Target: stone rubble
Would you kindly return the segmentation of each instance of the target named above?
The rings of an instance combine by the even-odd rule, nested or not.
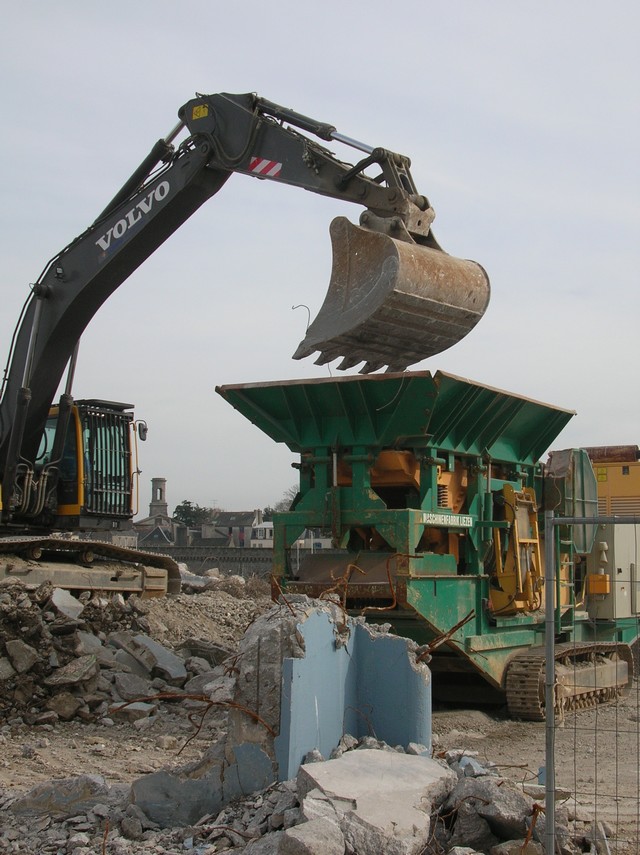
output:
[[[424,852],[457,855],[544,855],[544,825],[538,812],[534,830],[529,834],[535,801],[514,783],[497,775],[494,768],[482,766],[479,777],[469,777],[457,759],[410,754],[367,737],[355,742],[347,733],[336,750],[334,758],[303,765],[295,780],[277,783],[225,806],[217,815],[203,814],[190,824],[160,829],[130,798],[130,789],[122,785],[110,787],[101,777],[85,775],[40,785],[25,794],[0,793],[0,852],[63,855],[85,855],[103,851],[109,855],[139,855],[147,853],[210,855],[221,852],[254,855],[393,855],[419,855]],[[587,850],[591,835],[589,822],[563,825],[562,810],[556,832],[562,855],[576,855]],[[425,800],[424,784],[397,772],[406,761],[424,762],[431,793]],[[331,764],[345,762],[336,778]],[[403,827],[402,813],[416,812]],[[430,811],[420,813],[420,803],[430,804]],[[373,758],[368,774],[362,773]]]
[[[345,733],[328,758],[311,751],[294,779],[273,783],[227,802],[214,812],[206,810],[202,782],[255,726],[242,712],[227,709],[224,736],[197,761],[184,768],[175,796],[176,775],[163,771],[137,779],[131,784],[110,784],[103,776],[86,773],[40,784],[26,792],[0,789],[0,852],[51,855],[135,855],[147,853],[210,855],[221,852],[251,855],[431,855],[544,855],[544,814],[534,806],[543,803],[544,793],[526,792],[465,749],[442,752],[415,743],[392,747],[371,736],[358,738]],[[153,606],[133,598],[80,598],[81,609],[49,584],[32,591],[18,584],[0,586],[0,720],[38,728],[55,727],[58,721],[113,723],[125,719],[134,727],[154,719],[163,705],[182,704],[186,710],[202,711],[205,697],[224,706],[239,699],[248,706],[237,677],[252,669],[247,658],[238,665],[234,646],[191,636],[171,651],[151,635]],[[556,832],[561,855],[576,855],[589,849],[592,833],[590,818],[573,809],[571,826],[568,811],[559,810]],[[293,628],[285,645],[279,637],[276,651],[263,649],[261,655],[279,657],[296,651],[300,641]],[[271,727],[279,724],[273,719],[278,685],[264,685],[265,718]],[[176,737],[160,735],[168,751],[177,745]],[[166,816],[168,803],[175,804],[175,814]],[[193,602],[206,594],[187,597]]]
[[[108,598],[82,596],[78,599],[48,583],[32,590],[20,583],[11,580],[0,585],[0,718],[21,717],[29,726],[77,718],[84,721],[106,720],[126,701],[159,694],[194,693],[192,681],[208,671],[210,679],[221,674],[214,670],[234,651],[231,644],[186,636],[178,651],[171,651],[151,635],[155,602],[134,597],[125,600],[119,593]],[[253,619],[257,607],[241,607],[242,601],[230,596],[244,629]],[[195,597],[181,594],[175,600],[187,609]],[[237,592],[239,583],[232,579],[229,586]],[[235,617],[226,614],[227,624]]]

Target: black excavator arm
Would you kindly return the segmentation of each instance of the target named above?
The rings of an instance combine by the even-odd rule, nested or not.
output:
[[[253,95],[214,94],[195,97],[178,110],[179,123],[164,140],[160,140],[93,224],[51,260],[32,289],[16,331],[0,398],[0,468],[3,520],[10,519],[14,507],[19,465],[33,468],[47,414],[82,333],[102,304],[156,249],[236,172],[289,184],[366,207],[361,222],[387,242],[426,247],[440,258],[452,258],[441,251],[429,230],[434,215],[427,199],[416,192],[406,157],[344,137],[331,127]],[[334,343],[325,331],[334,323],[330,316],[320,324],[320,340],[301,343],[296,358],[321,349],[324,362],[341,352],[349,364],[369,356],[360,354],[358,342],[344,338]],[[320,140],[339,142],[363,151],[363,158],[355,164],[344,163],[323,146],[299,131],[315,134]],[[394,368],[397,346],[391,341],[389,355],[377,352],[367,366],[370,371],[382,360]],[[419,346],[401,359],[404,366],[431,354]],[[467,327],[474,325],[483,312],[488,298],[488,284],[480,312],[473,307]],[[70,407],[70,381],[60,403],[62,414]],[[65,420],[62,416],[55,447],[59,450],[64,438]],[[385,262],[385,269],[395,266],[391,286],[397,281],[398,259]],[[375,165],[380,174],[370,178],[364,171]],[[369,292],[375,284],[370,278],[359,286]],[[174,141],[185,128],[188,135],[179,145]],[[373,338],[365,328],[361,339]],[[348,317],[349,301],[341,307]]]

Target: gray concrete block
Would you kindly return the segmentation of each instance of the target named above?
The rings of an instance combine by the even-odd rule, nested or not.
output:
[[[7,641],[5,645],[7,655],[15,671],[21,674],[28,672],[39,659],[37,651],[31,646],[19,639]]]
[[[152,669],[153,676],[159,676],[172,686],[182,686],[187,680],[187,673],[184,660],[154,640],[145,635],[139,634],[132,639],[139,647],[145,648],[154,659],[154,663]]]
[[[70,817],[87,811],[95,804],[105,802],[109,792],[109,787],[101,776],[84,775],[73,778],[51,781],[40,784],[33,788],[10,805],[10,809],[13,813],[24,816],[32,816],[46,814],[59,818]]]
[[[280,844],[279,855],[344,855],[345,849],[345,839],[337,824],[327,819],[320,818],[285,830]]]
[[[431,806],[443,800],[456,779],[455,774],[432,759],[419,756],[364,749],[346,753],[337,759],[301,767],[298,776],[299,797],[303,798],[315,790],[320,790],[326,799],[324,819],[329,820],[329,804],[336,810],[340,826],[348,847],[355,853],[383,852],[387,855],[417,855],[426,845],[429,838]],[[305,798],[302,811],[307,815],[309,804]],[[384,780],[384,792],[380,791]]]

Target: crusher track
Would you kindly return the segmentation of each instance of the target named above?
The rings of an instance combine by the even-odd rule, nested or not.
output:
[[[0,579],[18,579],[30,585],[39,585],[48,580],[58,587],[76,591],[91,590],[126,593],[136,593],[143,597],[156,597],[180,591],[181,580],[179,568],[176,562],[168,556],[148,553],[99,541],[80,540],[50,537],[0,538]]]
[[[632,651],[628,644],[620,643],[583,643],[559,643],[555,648],[556,673],[555,688],[555,714],[559,716],[566,712],[581,710],[612,702],[629,691],[633,680],[634,667]],[[514,656],[508,666],[506,680],[507,704],[511,716],[526,720],[545,721],[545,668],[546,658],[544,648],[535,648]],[[612,679],[602,679],[606,671]]]

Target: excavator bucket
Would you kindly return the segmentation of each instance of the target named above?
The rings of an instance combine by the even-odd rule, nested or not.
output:
[[[342,361],[337,367],[343,371],[365,362],[359,373],[370,373],[386,366],[389,372],[403,371],[409,366],[449,348],[466,336],[483,316],[489,301],[490,287],[486,272],[479,264],[450,256],[440,249],[390,237],[386,234],[356,226],[343,216],[332,220],[330,228],[333,253],[333,266],[328,293],[317,317],[310,325],[293,358],[302,359],[320,350],[316,364],[324,364],[342,356]]]

